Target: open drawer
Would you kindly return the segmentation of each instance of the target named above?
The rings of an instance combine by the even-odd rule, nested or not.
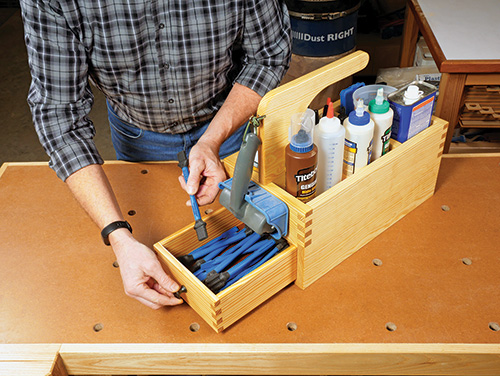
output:
[[[216,294],[209,289],[182,264],[176,258],[184,255],[233,227],[241,224],[227,209],[222,208],[204,217],[210,239],[199,242],[191,224],[154,245],[165,270],[180,284],[185,286],[188,292],[181,296],[217,333],[223,330],[296,279],[297,261],[296,248],[292,245],[283,250],[268,261],[232,285]]]

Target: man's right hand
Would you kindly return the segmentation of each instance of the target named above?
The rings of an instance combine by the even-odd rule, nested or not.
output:
[[[170,306],[182,304],[183,300],[174,297],[173,293],[179,290],[180,286],[164,272],[156,255],[151,249],[134,239],[127,229],[119,229],[110,234],[110,242],[116,255],[125,291],[127,295],[136,299],[147,306],[154,309],[158,309],[164,306]]]

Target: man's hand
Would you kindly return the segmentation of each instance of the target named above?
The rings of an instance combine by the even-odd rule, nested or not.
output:
[[[195,196],[199,205],[206,205],[212,203],[215,199],[219,191],[218,183],[226,180],[226,175],[218,154],[219,150],[213,143],[205,142],[200,139],[196,145],[192,147],[189,157],[189,168],[190,172],[187,184],[185,182],[183,176],[179,176],[179,181],[182,187],[189,194]],[[186,205],[191,205],[189,200]]]
[[[136,241],[128,229],[121,228],[114,231],[109,235],[109,240],[118,261],[126,294],[138,300],[149,307],[157,309],[163,306],[182,304],[182,300],[173,297],[173,293],[179,290],[178,284],[165,274],[154,252],[144,245]],[[110,184],[100,165],[90,165],[75,172],[66,181],[74,196],[98,226],[102,229],[108,224],[118,220],[124,220]]]
[[[235,83],[224,103],[212,120],[206,131],[191,150],[189,157],[190,169],[190,176],[186,185],[182,177],[178,178],[182,187],[188,194],[195,195],[199,205],[205,205],[213,202],[219,191],[218,184],[226,179],[226,175],[219,157],[219,148],[234,131],[240,127],[256,112],[261,99],[261,96],[249,88],[238,83]],[[190,206],[190,201],[186,204]]]
[[[153,309],[158,309],[164,306],[170,306],[182,304],[183,300],[174,297],[173,293],[179,290],[180,286],[164,272],[156,255],[152,250],[137,241],[129,234],[127,234],[128,230],[122,229],[114,232],[110,235],[110,240],[116,255],[126,294]],[[116,235],[115,239],[111,239],[111,235]],[[119,231],[123,234],[117,234]]]

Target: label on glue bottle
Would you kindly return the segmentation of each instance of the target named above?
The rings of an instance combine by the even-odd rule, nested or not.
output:
[[[302,169],[298,171],[295,177],[297,185],[296,190],[296,196],[301,202],[306,202],[315,197],[316,191],[316,180],[317,166],[310,166],[312,167]]]
[[[369,164],[372,156],[373,139],[374,129],[374,122],[370,119],[370,115],[364,109],[363,99],[359,99],[355,110],[350,113],[348,118],[345,119],[344,124],[346,131],[344,146],[343,173],[343,178],[348,177],[356,172],[361,168]]]
[[[347,139],[345,139],[344,145],[343,176],[346,177],[354,174],[355,165],[357,152],[357,144]]]
[[[381,138],[382,144],[382,151],[381,155],[384,155],[388,153],[389,152],[391,135],[392,127],[388,127],[382,136]]]

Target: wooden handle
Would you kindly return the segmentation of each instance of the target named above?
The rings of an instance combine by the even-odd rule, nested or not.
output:
[[[259,129],[259,136],[262,142],[259,152],[259,183],[268,184],[284,172],[284,151],[288,141],[288,129],[291,117],[295,113],[305,111],[315,97],[325,88],[367,67],[369,56],[365,51],[357,51],[349,55],[279,87],[266,94],[259,103],[258,116],[267,115]]]

